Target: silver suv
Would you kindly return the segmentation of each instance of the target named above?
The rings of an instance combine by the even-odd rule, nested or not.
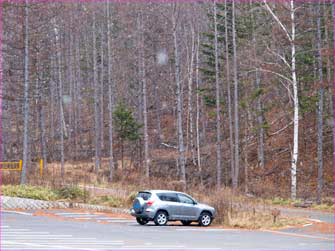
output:
[[[175,191],[161,190],[148,190],[146,191],[139,191],[133,203],[133,208],[131,208],[131,215],[134,216],[139,224],[144,225],[153,220],[156,225],[163,226],[169,221],[181,221],[184,226],[189,225],[193,222],[198,222],[202,226],[209,226],[212,222],[215,216],[215,209],[207,205],[199,203],[187,194]]]

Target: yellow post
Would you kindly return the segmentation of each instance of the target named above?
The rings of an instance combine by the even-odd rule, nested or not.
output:
[[[22,167],[23,161],[21,160],[19,160],[19,171],[22,171]]]
[[[43,174],[43,159],[40,159],[40,175],[42,178]]]

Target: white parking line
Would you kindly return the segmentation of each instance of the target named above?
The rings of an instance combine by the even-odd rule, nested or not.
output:
[[[125,218],[120,218],[106,217],[102,217],[98,219],[101,220],[130,220]]]
[[[318,219],[308,219],[311,221],[321,223],[322,221]]]
[[[61,215],[103,215],[103,213],[94,213],[96,214],[88,213],[56,213],[54,214]]]
[[[2,236],[4,234],[17,234],[15,235],[28,233],[31,234],[49,234],[49,232],[43,231],[36,232],[32,231],[27,231],[29,230],[21,231],[13,230],[9,231],[1,231]]]
[[[179,228],[181,229],[176,228],[175,230],[180,231],[194,231],[205,232],[203,231],[208,232],[214,232],[218,231],[216,232],[227,231],[242,231],[238,229],[202,229],[198,228],[200,229],[192,228]]]
[[[34,214],[25,212],[17,211],[3,210],[1,210],[1,213],[12,213],[16,214],[25,215],[31,216]]]
[[[27,229],[19,229],[7,228],[2,231],[7,231],[5,232],[10,231],[17,231],[20,232],[18,231],[26,232],[31,230]]]
[[[27,246],[37,248],[35,247],[40,248],[55,249],[55,248],[68,250],[72,249],[73,250],[93,250],[95,249],[80,248],[72,248],[68,246],[58,245],[49,245],[51,244],[46,245],[34,243],[26,242],[22,243],[21,241],[20,243],[13,241],[4,241],[4,243],[13,244],[19,244]]]
[[[65,237],[74,237],[71,235],[52,235],[48,234],[48,235],[28,233],[27,231],[27,234],[20,234],[20,235],[13,233],[3,233],[2,236],[15,237],[37,237],[41,236],[54,237],[64,238]]]

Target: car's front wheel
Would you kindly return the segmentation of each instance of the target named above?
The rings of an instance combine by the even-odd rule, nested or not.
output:
[[[148,223],[148,220],[144,219],[140,217],[137,217],[136,220],[140,225],[144,225]]]
[[[199,218],[199,225],[201,226],[205,226],[205,227],[209,226],[212,222],[212,218],[211,214],[207,213],[209,212],[205,212],[201,214]]]
[[[183,220],[180,222],[185,226],[189,226],[192,222],[193,221]]]
[[[155,224],[159,226],[163,226],[167,224],[168,218],[168,216],[166,212],[164,211],[158,211],[154,219]]]

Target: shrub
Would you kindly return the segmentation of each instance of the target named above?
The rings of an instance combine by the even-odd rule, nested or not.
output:
[[[57,192],[60,198],[64,199],[75,200],[79,200],[86,201],[86,200],[89,196],[89,192],[76,186],[66,186],[62,188],[57,190]]]

